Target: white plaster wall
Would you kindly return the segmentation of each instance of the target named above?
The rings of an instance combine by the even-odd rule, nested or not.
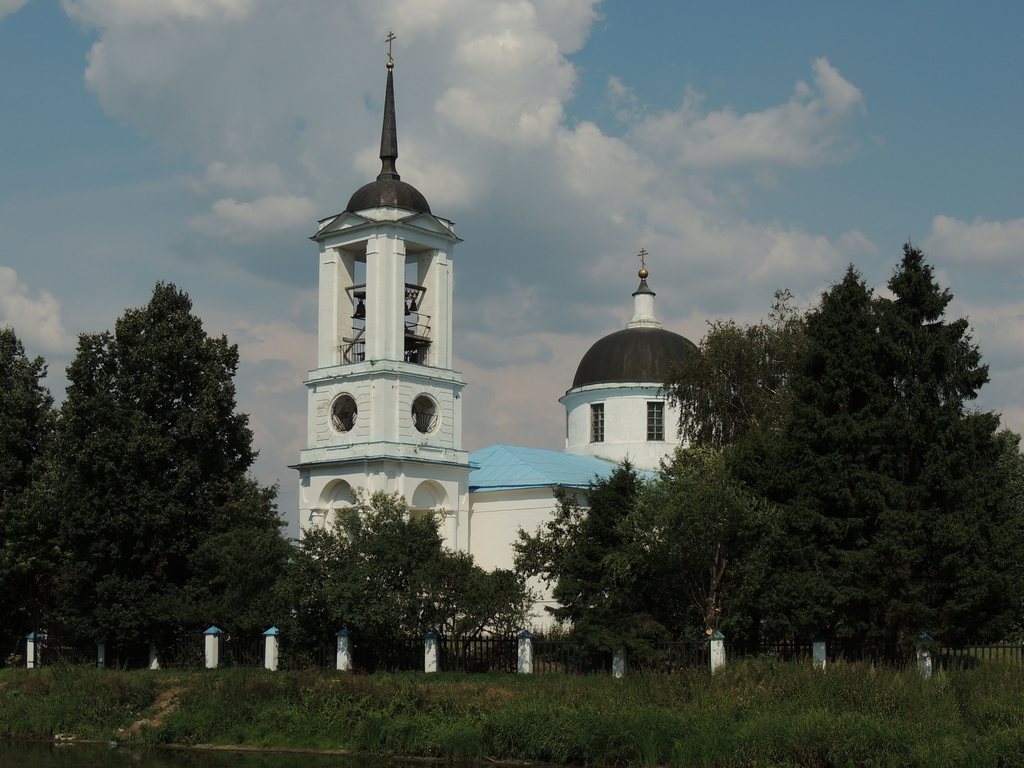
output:
[[[489,570],[496,568],[512,569],[514,565],[513,544],[517,541],[520,528],[532,534],[550,520],[557,506],[551,487],[501,491],[475,492],[470,495],[470,551],[476,564]],[[529,585],[538,597],[531,612],[530,626],[543,631],[554,622],[544,606],[556,606],[549,587],[538,579],[532,579]]]
[[[658,469],[660,460],[670,455],[678,444],[676,433],[679,415],[678,409],[669,404],[659,385],[639,383],[593,384],[571,390],[559,400],[566,409],[567,426],[566,451],[573,454],[593,456],[617,462],[627,458],[638,468],[654,470]],[[647,441],[647,402],[664,401],[664,441]],[[595,403],[604,403],[605,430],[603,442],[591,442],[591,407]]]

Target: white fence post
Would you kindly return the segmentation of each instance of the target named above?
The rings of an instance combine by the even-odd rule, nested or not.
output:
[[[220,654],[220,638],[223,633],[222,630],[215,626],[210,626],[204,633],[205,667],[208,669],[215,669],[219,666]]]
[[[626,649],[621,646],[614,649],[612,660],[612,674],[613,678],[620,679],[624,677],[626,669]]]
[[[424,671],[427,673],[436,673],[439,668],[439,634],[432,629],[427,631],[424,637]]]
[[[533,636],[529,631],[524,629],[518,634],[517,674],[532,674],[533,670]]]
[[[42,641],[42,633],[32,632],[26,636],[26,653],[25,658],[26,668],[31,669],[40,666],[38,655]]]
[[[279,659],[279,639],[278,641],[279,630],[275,625],[266,630],[263,634],[265,638],[265,650],[264,667],[268,670],[277,672]]]
[[[726,664],[725,637],[721,632],[716,630],[712,635],[710,641],[710,667],[712,674]]]
[[[343,628],[336,633],[337,642],[336,659],[336,667],[338,671],[349,672],[353,671],[352,650],[350,634],[348,628]]]
[[[814,640],[812,646],[812,660],[814,666],[823,670],[825,669],[827,661],[827,641],[823,635],[818,635]]]
[[[925,632],[921,632],[918,638],[917,649],[917,657],[918,667],[921,674],[925,679],[931,679],[933,671],[933,664],[930,644],[934,642],[933,638]]]
[[[106,669],[106,643],[97,643],[97,651],[96,664],[98,669]]]
[[[160,666],[159,657],[156,643],[151,641],[149,645],[149,670],[159,670]]]

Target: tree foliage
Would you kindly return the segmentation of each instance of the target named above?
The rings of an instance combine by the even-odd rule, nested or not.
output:
[[[803,323],[801,314],[794,308],[791,294],[784,290],[776,293],[771,313],[766,321],[744,327],[731,320],[711,322],[709,329],[699,346],[700,354],[691,356],[671,370],[665,386],[670,399],[680,407],[679,437],[689,446],[719,448],[736,442],[751,433],[777,431],[788,416],[790,374],[803,352]]]
[[[1012,624],[1014,580],[1021,551],[1020,522],[1007,515],[1007,485],[1001,477],[997,416],[967,408],[988,376],[964,319],[944,319],[951,294],[938,286],[921,253],[908,245],[889,286],[894,298],[877,298],[852,267],[806,317],[806,353],[790,378],[791,416],[777,440],[736,451],[733,467],[769,499],[786,505],[787,541],[778,553],[772,600],[765,611],[787,618],[790,629],[808,635],[825,629],[836,636],[901,643],[925,628],[947,640],[1000,636]]]
[[[623,643],[634,644],[665,637],[666,629],[656,616],[656,607],[662,596],[646,588],[647,570],[634,567],[638,564],[625,553],[630,543],[625,521],[636,509],[644,489],[644,481],[627,461],[604,479],[596,479],[587,493],[581,495],[563,488],[555,489],[557,506],[552,518],[533,534],[521,530],[515,548],[517,570],[531,576],[539,577],[550,587],[557,606],[548,609],[557,621],[571,625],[577,635],[597,648],[615,648]]]
[[[772,509],[729,476],[720,450],[680,448],[655,477],[645,479],[626,463],[606,478],[596,479],[584,496],[562,490],[557,493],[558,508],[553,518],[532,535],[522,531],[516,547],[517,568],[548,583],[559,606],[552,609],[554,618],[571,626],[577,637],[598,648],[611,649],[624,645],[643,656],[657,640],[703,637],[706,630],[723,628],[731,618],[737,627],[747,626],[742,599],[744,591],[756,588],[760,560],[757,550],[764,530],[772,525]]]
[[[232,531],[276,532],[280,524],[272,505],[273,493],[258,490],[246,474],[255,457],[246,415],[236,412],[233,378],[238,365],[238,350],[224,338],[207,335],[186,294],[170,284],[158,284],[147,306],[126,311],[111,333],[83,334],[67,375],[69,382],[50,462],[51,480],[40,506],[52,509],[60,555],[54,583],[57,622],[79,636],[120,640],[147,639],[180,625],[190,581],[207,577],[194,571],[196,551],[213,536]]]
[[[777,509],[749,491],[728,472],[723,451],[707,448],[677,449],[672,459],[664,464],[657,478],[649,484],[634,513],[627,518],[632,560],[649,565],[653,591],[659,596],[663,613],[660,618],[674,636],[689,636],[723,629],[734,639],[748,634],[751,620],[747,603],[763,581],[763,566],[766,548],[775,538],[777,527]]]
[[[53,418],[52,397],[42,382],[46,374],[46,363],[41,357],[30,359],[26,354],[22,343],[12,328],[0,328],[0,511],[30,484],[40,465],[44,447],[51,434]]]
[[[292,635],[312,644],[346,627],[361,641],[385,647],[433,628],[446,636],[473,637],[486,633],[506,634],[522,627],[531,599],[522,580],[508,571],[487,572],[474,564],[469,554],[452,552],[444,548],[435,516],[413,517],[401,497],[377,493],[340,512],[330,526],[308,530],[298,545],[282,585],[287,603],[295,610],[289,628]]]
[[[30,359],[26,354],[22,343],[12,328],[0,328],[0,612],[5,618],[5,626],[0,631],[0,648],[12,647],[23,638],[22,629],[31,625],[36,607],[42,598],[46,572],[46,560],[50,547],[46,533],[32,518],[27,498],[33,482],[38,482],[53,426],[53,399],[42,382],[46,372],[46,364],[41,357]]]

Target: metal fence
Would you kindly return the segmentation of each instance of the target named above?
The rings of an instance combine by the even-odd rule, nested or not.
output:
[[[202,668],[205,664],[205,637],[203,633],[197,632],[179,634],[157,644],[157,657],[161,668]]]
[[[791,661],[810,660],[812,653],[812,643],[793,641],[783,641],[784,642],[749,644],[751,643],[725,643],[726,654],[727,658],[768,658],[781,661]]]
[[[984,663],[995,663],[1024,668],[1024,645],[1017,643],[996,643],[998,644],[948,645],[938,645],[933,654],[933,660],[937,667],[947,669],[968,669],[976,667]]]
[[[627,656],[627,669],[667,673],[671,673],[687,669],[698,668],[707,669],[709,665],[709,644],[705,641],[695,640],[656,642],[650,647],[633,653]]]
[[[439,640],[439,666],[442,671],[477,672],[516,672],[518,657],[518,640],[514,637],[491,637],[457,638],[444,637]]]
[[[361,641],[359,637],[354,637],[352,655],[355,670],[361,672],[392,671],[422,671],[424,667],[424,642],[422,638],[400,638],[374,643]]]
[[[612,665],[612,652],[590,649],[570,640],[558,639],[538,639],[533,640],[533,673],[562,673],[583,674],[597,672],[610,672]]]
[[[919,651],[927,650],[933,668],[950,670],[969,669],[985,664],[1005,664],[1024,670],[1024,645],[1016,643],[946,645],[933,642],[900,645],[831,640],[826,643],[827,662],[860,662],[901,668],[920,662]],[[516,673],[519,660],[519,640],[514,636],[463,638],[437,637],[438,670],[451,672]],[[207,637],[199,632],[180,633],[155,643],[106,643],[102,653],[106,666],[117,668],[147,668],[154,650],[161,668],[204,668]],[[572,674],[605,673],[612,671],[613,652],[591,648],[571,639],[532,638],[532,672]],[[426,650],[422,636],[370,641],[352,635],[350,646],[353,669],[364,674],[380,671],[424,671]],[[645,644],[625,651],[625,668],[631,671],[650,671],[664,674],[710,667],[710,644],[702,639]],[[9,654],[17,665],[48,666],[59,664],[98,665],[97,644],[78,641],[56,630],[34,633],[35,641]],[[299,641],[283,634],[279,636],[279,669],[336,669],[337,637],[331,636]],[[225,632],[215,638],[219,646],[219,667],[263,667],[265,662],[266,636]],[[810,663],[814,655],[814,643],[792,641],[777,643],[725,643],[726,659],[765,658],[786,662]],[[30,651],[32,659],[23,658]]]

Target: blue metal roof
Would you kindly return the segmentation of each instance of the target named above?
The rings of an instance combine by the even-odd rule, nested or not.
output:
[[[541,449],[499,444],[486,447],[470,454],[469,492],[507,490],[560,486],[576,488],[587,488],[596,477],[605,478],[617,467],[615,463],[597,458]]]

